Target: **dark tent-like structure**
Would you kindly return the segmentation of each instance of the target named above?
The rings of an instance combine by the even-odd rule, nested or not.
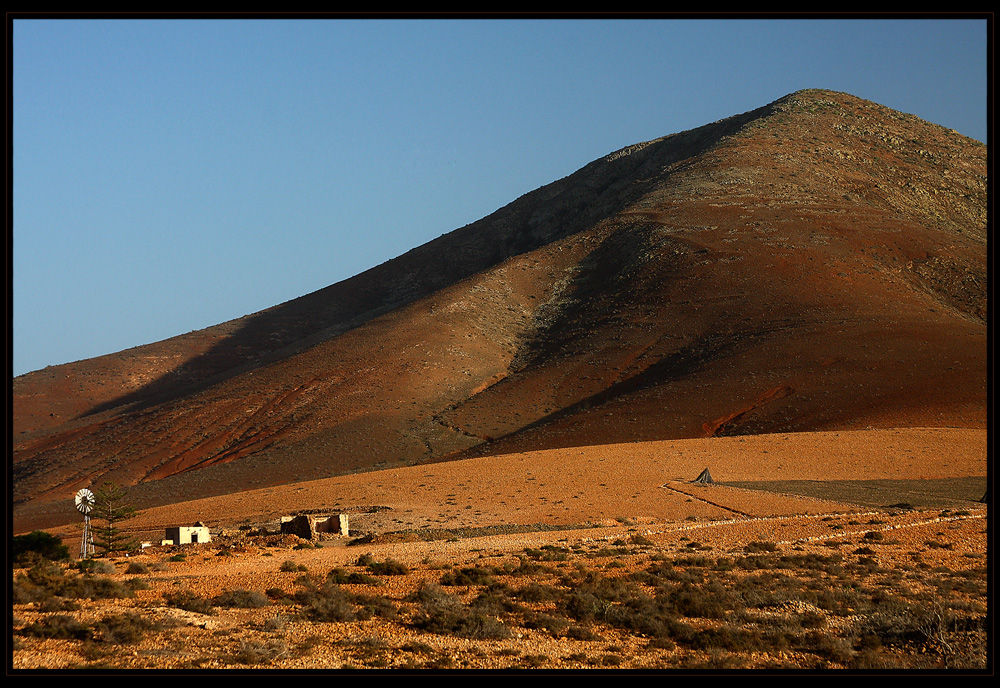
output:
[[[697,478],[692,483],[705,485],[714,483],[714,481],[712,477],[708,468],[705,468]]]

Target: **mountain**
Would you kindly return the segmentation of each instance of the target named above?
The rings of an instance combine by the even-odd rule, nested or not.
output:
[[[119,353],[33,372],[13,379],[13,510],[16,530],[72,519],[67,501],[77,489],[108,479],[130,486],[135,502],[147,506],[359,471],[501,453],[608,443],[780,432],[897,427],[987,427],[987,146],[942,127],[843,93],[806,89],[737,116],[617,151],[474,222],[343,282],[244,318]]]

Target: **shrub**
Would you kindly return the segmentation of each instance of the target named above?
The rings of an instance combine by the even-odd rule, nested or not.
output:
[[[105,561],[93,559],[83,559],[76,564],[79,571],[86,573],[107,575],[116,573],[117,571],[113,564]]]
[[[94,629],[99,639],[103,642],[115,644],[130,644],[138,641],[149,631],[157,629],[161,626],[152,620],[137,614],[128,614],[107,616],[95,624]]]
[[[261,592],[242,589],[235,589],[222,592],[213,599],[214,604],[218,606],[232,608],[241,608],[248,609],[269,606],[271,603],[267,596]]]
[[[812,610],[806,610],[799,618],[799,622],[803,628],[821,628],[827,624],[827,620],[824,615]]]
[[[280,631],[284,629],[286,625],[286,619],[284,616],[276,615],[266,619],[263,625],[264,630],[269,631]]]
[[[472,613],[461,618],[460,622],[451,630],[457,636],[473,639],[488,639],[492,640],[509,638],[511,634],[509,629],[499,620],[489,615]]]
[[[729,571],[735,568],[735,564],[734,560],[728,557],[719,557],[713,566],[712,565],[713,570],[722,572]]]
[[[854,564],[848,567],[848,568],[853,575],[861,577],[879,572],[880,568],[876,560],[867,556],[860,556]]]
[[[825,611],[838,616],[846,616],[857,613],[868,605],[868,600],[861,594],[848,588],[825,589],[825,588],[817,591],[806,591],[804,596],[816,606]]]
[[[674,650],[676,648],[676,644],[670,637],[655,637],[650,639],[647,644],[647,648],[652,649]]]
[[[504,574],[512,576],[536,576],[545,573],[550,573],[554,570],[542,564],[535,563],[523,557],[519,557],[518,566],[505,568]]]
[[[540,602],[559,600],[563,595],[562,590],[554,586],[541,584],[532,581],[512,594],[519,599],[526,602]]]
[[[601,636],[588,626],[572,625],[567,629],[566,634],[568,638],[581,641],[591,641],[602,640]]]
[[[873,646],[911,644],[919,648],[920,654],[938,654],[949,660],[961,644],[958,639],[977,635],[984,627],[981,619],[962,618],[939,601],[913,605],[898,601],[881,604],[875,613],[867,616],[861,629],[861,634],[869,639],[868,646]]]
[[[953,549],[952,543],[945,543],[935,540],[925,540],[925,545],[933,549]]]
[[[39,586],[34,583],[26,576],[22,574],[13,579],[11,590],[11,603],[16,605],[20,604],[39,603],[47,603],[51,600],[55,600],[50,590],[45,586]],[[53,607],[52,611],[58,610]]]
[[[640,582],[644,582],[653,585],[661,581],[668,581],[692,583],[700,583],[703,579],[702,572],[688,568],[674,567],[680,560],[676,561],[668,559],[662,559],[651,564],[644,574],[636,574],[635,578]]]
[[[126,568],[125,573],[128,574],[145,574],[149,572],[149,567],[145,564],[141,562],[130,562]]]
[[[54,615],[25,626],[19,631],[23,635],[44,638],[81,640],[89,639],[93,633],[93,628],[80,622],[68,615]]]
[[[469,605],[474,611],[494,615],[499,615],[506,612],[521,612],[525,609],[514,599],[515,593],[509,586],[494,584],[481,592]]]
[[[542,654],[529,654],[523,656],[520,662],[528,667],[537,667],[549,662],[549,656]]]
[[[275,600],[282,600],[282,601],[291,599],[289,595],[282,589],[277,587],[271,587],[266,590],[265,593],[270,599]]]
[[[411,596],[411,600],[418,602],[419,607],[413,618],[413,623],[416,627],[429,632],[454,635],[475,639],[503,639],[510,636],[510,630],[498,619],[483,613],[474,611],[465,605],[457,598],[447,593],[435,583],[425,585]]]
[[[302,614],[315,621],[330,622],[353,621],[358,617],[350,594],[333,581],[328,580],[322,586],[318,586],[308,578],[304,578],[300,580],[305,589],[295,592],[294,599],[303,605]]]
[[[286,560],[280,566],[279,570],[283,572],[304,572],[308,570],[307,566],[297,563],[291,560]]]
[[[145,581],[141,579],[137,578],[133,578],[124,581],[124,586],[128,589],[132,591],[141,590],[146,590],[150,589],[149,584]]]
[[[759,570],[763,569],[770,570],[778,567],[778,558],[771,555],[765,555],[754,554],[744,557],[740,557],[733,563],[736,567],[747,570]]]
[[[433,647],[425,643],[418,641],[409,641],[400,648],[403,650],[409,652],[428,655],[432,655],[436,652]]]
[[[493,576],[494,570],[489,568],[475,567],[467,567],[454,571],[450,571],[444,574],[440,580],[440,585],[453,586],[488,585],[493,581]]]
[[[39,557],[55,561],[68,560],[70,556],[68,547],[62,544],[60,539],[45,531],[37,530],[25,535],[15,536],[11,544],[11,555],[14,563],[30,563],[35,557]]]
[[[545,630],[555,637],[567,631],[570,625],[569,621],[561,617],[556,617],[543,613],[539,613],[527,616],[524,622],[524,628]]]
[[[396,619],[400,616],[397,608],[389,599],[380,596],[376,597],[371,597],[359,595],[355,595],[353,601],[357,606],[357,618],[361,620],[365,620],[375,617],[386,619]]]
[[[730,626],[720,626],[722,627],[704,629],[697,632],[692,640],[691,644],[695,649],[706,650],[711,648],[722,649],[732,652],[740,652],[761,651],[765,646],[759,632],[740,628],[734,628]]]
[[[841,663],[849,662],[854,657],[854,649],[846,639],[823,632],[811,631],[803,637],[803,648],[827,658],[831,661]]]
[[[697,555],[695,556],[690,556],[680,557],[674,560],[674,566],[689,568],[704,568],[713,566],[713,560],[707,556],[701,555]]]
[[[270,639],[266,641],[250,640],[242,642],[240,648],[233,657],[233,662],[246,665],[266,665],[289,655],[288,645],[282,640],[278,639]]]
[[[54,596],[76,599],[103,599],[131,597],[134,593],[130,588],[115,581],[91,575],[69,576],[57,565],[53,562],[43,559],[37,563],[25,574],[19,575],[15,581],[18,587],[15,599],[24,599],[24,601],[42,601]]]
[[[39,611],[48,612],[55,612],[76,611],[80,609],[81,605],[77,602],[59,597],[52,596],[48,598],[38,601],[37,607]]]
[[[567,561],[569,557],[567,548],[557,547],[553,545],[546,545],[538,549],[530,548],[524,548],[524,554],[536,561],[546,561],[550,562]]]
[[[327,580],[339,584],[348,584],[378,586],[383,584],[378,579],[370,575],[360,572],[349,572],[342,568],[336,567],[327,574]]]
[[[405,564],[394,560],[388,559],[383,562],[372,562],[367,565],[368,570],[372,573],[378,575],[407,575],[411,572]]]
[[[839,554],[832,554],[827,556],[812,553],[803,555],[785,555],[780,557],[776,567],[788,569],[801,569],[817,571],[823,571],[832,575],[839,575],[842,571],[843,556]]]
[[[209,615],[215,614],[212,602],[188,590],[180,590],[164,596],[165,602],[170,606],[192,612]]]
[[[700,586],[683,583],[670,589],[662,589],[657,595],[657,599],[664,610],[689,618],[722,618],[727,610],[740,608],[744,605],[723,586],[714,581]]]

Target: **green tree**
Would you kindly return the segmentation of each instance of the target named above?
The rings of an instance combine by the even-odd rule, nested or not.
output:
[[[137,541],[121,529],[121,523],[137,516],[138,512],[127,500],[127,491],[113,482],[108,481],[95,490],[95,505],[90,515],[96,523],[91,524],[95,546],[102,548],[107,553],[133,550],[139,545]]]
[[[69,548],[62,543],[61,539],[45,531],[36,530],[28,534],[14,537],[11,548],[14,563],[29,562],[35,556],[57,561],[70,559]]]

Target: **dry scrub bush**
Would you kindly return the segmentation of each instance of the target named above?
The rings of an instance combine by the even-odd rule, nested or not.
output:
[[[339,584],[347,584],[377,586],[382,585],[382,582],[373,576],[360,572],[350,572],[340,567],[336,567],[327,574],[327,580]]]
[[[493,576],[497,573],[496,569],[489,567],[465,567],[456,571],[452,570],[444,574],[439,581],[441,585],[450,586],[488,585],[493,582]]]
[[[416,602],[418,606],[412,617],[413,627],[429,632],[475,639],[503,639],[510,636],[510,631],[503,623],[494,617],[465,605],[460,599],[444,591],[439,585],[431,583],[423,586],[410,597],[410,601]]]
[[[275,661],[289,656],[290,652],[286,643],[279,639],[270,639],[265,641],[253,640],[242,641],[240,648],[231,659],[235,663],[246,665],[268,665]]]
[[[261,592],[242,589],[234,589],[225,591],[216,596],[213,600],[214,605],[222,607],[235,608],[243,608],[248,609],[268,606],[272,603],[269,598]]]
[[[51,603],[53,597],[76,599],[110,599],[130,597],[134,595],[133,588],[113,580],[87,574],[81,575],[71,575],[59,565],[43,559],[30,568],[26,573],[17,575],[13,583],[13,600],[15,604],[33,602],[43,603],[47,601]]]
[[[180,609],[196,613],[208,615],[213,615],[216,613],[212,601],[202,597],[188,590],[180,590],[164,595],[164,599],[167,605]]]
[[[354,621],[357,617],[356,609],[353,603],[353,596],[331,580],[317,586],[311,579],[306,578],[299,581],[305,586],[294,594],[294,599],[302,605],[302,614],[313,621],[328,622],[335,622]]]
[[[410,571],[409,567],[402,563],[391,559],[387,559],[382,562],[372,562],[367,565],[368,570],[373,574],[378,575],[408,575]]]

